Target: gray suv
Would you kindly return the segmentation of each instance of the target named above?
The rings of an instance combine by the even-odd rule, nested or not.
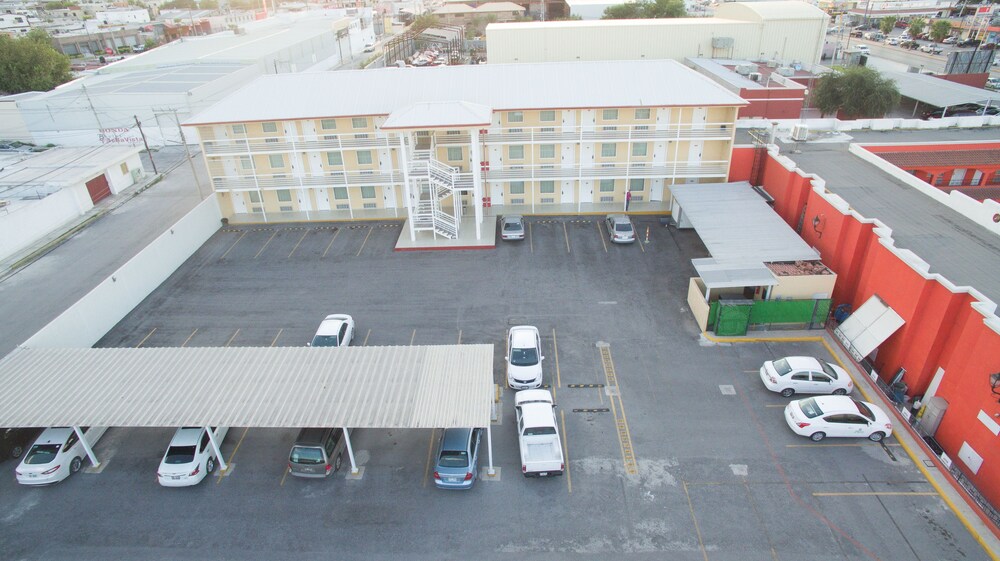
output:
[[[344,450],[346,445],[342,428],[304,428],[300,432],[290,452],[288,465],[291,475],[302,477],[320,478],[327,477],[332,473],[338,471],[342,463]]]

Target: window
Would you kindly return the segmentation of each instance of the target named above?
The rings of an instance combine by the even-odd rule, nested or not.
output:
[[[250,199],[252,203],[260,203],[261,201],[260,193],[255,191],[250,191],[249,194]]]
[[[629,191],[645,191],[645,180],[641,179],[631,178],[629,182]]]
[[[540,158],[555,158],[555,144],[543,144],[539,146]]]
[[[280,168],[284,167],[284,160],[282,155],[278,154],[269,155],[269,161],[270,167],[275,168]]]
[[[446,131],[446,135],[451,136],[456,136],[461,134],[461,131],[457,130],[448,130],[450,131]]]
[[[277,132],[277,124],[273,122],[266,122],[262,124],[262,131],[266,133],[273,133]]]
[[[333,187],[334,194],[334,198],[342,200],[349,198],[347,188],[345,187]]]
[[[632,146],[632,156],[638,156],[642,157],[647,155],[648,143],[634,143]]]
[[[368,164],[372,164],[372,155],[370,150],[363,150],[361,151],[357,151],[356,155],[358,164],[363,165]]]
[[[646,120],[650,118],[650,108],[642,108],[640,109],[635,109],[634,118],[637,120]]]
[[[511,145],[509,148],[509,159],[520,160],[524,158],[524,145]]]
[[[555,132],[555,128],[553,127],[541,127],[540,132],[544,133],[548,133]]]
[[[282,189],[276,191],[278,202],[291,202],[291,195],[290,190],[286,189]]]
[[[336,129],[336,119],[321,119],[321,128],[329,130],[330,129]]]
[[[362,198],[366,199],[370,199],[375,198],[375,186],[362,186],[361,189]]]
[[[447,147],[447,159],[450,161],[461,161],[463,156],[461,147]]]
[[[279,142],[279,139],[277,138],[266,138],[265,141],[267,143],[275,143]]]
[[[507,112],[507,119],[509,123],[519,123],[523,122],[523,112],[517,111],[513,112]]]
[[[127,175],[129,172],[128,168],[127,163],[124,162],[120,164],[120,170],[122,174],[123,175]]]
[[[234,134],[244,134],[246,133],[246,129],[245,125],[241,124],[237,124],[239,125],[234,125],[232,126],[232,130]]]
[[[603,109],[603,120],[609,120],[613,121],[618,119],[618,109]]]
[[[352,117],[352,127],[356,129],[367,128],[367,118],[363,117]]]
[[[539,186],[540,193],[545,194],[554,193],[554,180],[546,180],[544,181],[540,181]]]
[[[342,153],[338,152],[327,152],[327,159],[328,165],[338,166],[343,165]]]
[[[615,179],[600,179],[600,192],[613,192],[615,189]]]
[[[991,179],[989,181],[990,184],[1000,184],[1000,171],[998,171],[993,174]]]
[[[253,170],[253,162],[249,156],[240,156],[240,165],[243,170]]]
[[[524,181],[511,181],[510,184],[510,194],[514,195],[517,194],[524,194]]]
[[[555,110],[548,110],[546,111],[539,111],[539,120],[542,122],[555,122]]]
[[[616,144],[612,143],[601,143],[601,157],[616,157]]]
[[[355,134],[354,137],[356,139],[365,139],[369,138],[369,135],[366,133],[363,133],[359,134]]]

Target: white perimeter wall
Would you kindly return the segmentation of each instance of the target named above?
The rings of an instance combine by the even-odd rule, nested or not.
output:
[[[0,217],[0,260],[3,260],[33,243],[56,228],[77,217],[90,208],[83,208],[74,190],[66,188],[58,191],[38,201],[14,210],[8,214]]]
[[[210,197],[201,203],[81,299],[21,345],[31,348],[89,348],[102,337],[164,281],[219,229],[221,214],[215,197]]]

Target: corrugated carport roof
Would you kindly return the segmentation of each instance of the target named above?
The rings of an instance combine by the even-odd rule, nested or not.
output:
[[[369,428],[423,428],[486,427],[490,424],[493,395],[493,345],[436,346],[315,348],[303,347],[267,348],[191,348],[17,349],[0,362],[0,427],[86,426],[153,427],[162,426],[236,426],[290,428],[318,426]]]
[[[879,71],[883,76],[896,82],[902,96],[912,99],[937,107],[947,107],[967,103],[985,103],[989,101],[991,105],[1000,104],[1000,93],[990,91],[953,82],[925,74],[889,71]]]

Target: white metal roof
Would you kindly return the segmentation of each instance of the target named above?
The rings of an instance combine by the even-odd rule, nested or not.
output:
[[[385,129],[431,128],[440,127],[464,127],[487,126],[491,124],[492,108],[481,105],[462,101],[444,101],[440,102],[421,102],[404,107],[392,112],[380,128]]]
[[[747,284],[728,284],[732,286],[768,285],[774,282],[761,282],[774,277],[763,263],[818,260],[821,256],[795,233],[747,182],[720,184],[695,184],[671,186],[671,195],[680,206],[682,216],[691,222],[713,258],[714,263],[703,262],[707,270],[713,270],[720,282],[736,282],[742,279]]]
[[[65,187],[82,184],[98,175],[103,174],[107,169],[118,165],[141,151],[141,146],[115,145],[108,145],[88,147],[64,147],[52,148],[39,153],[26,153],[23,160],[2,164],[0,171],[0,198],[10,199],[17,198],[22,194],[29,199],[34,200],[40,192],[50,193]]]
[[[183,348],[17,349],[0,362],[0,427],[89,426],[148,427],[165,426],[232,426],[284,428],[340,426],[363,428],[428,428],[483,427],[490,423],[493,394],[493,345],[313,348],[305,347],[261,348]]]
[[[949,81],[930,75],[918,73],[900,72],[879,70],[884,77],[894,80],[897,84],[901,95],[936,107],[947,107],[965,103],[985,103],[989,101],[991,105],[1000,104],[1000,92],[994,92]]]
[[[734,264],[726,262],[719,262],[712,258],[702,258],[698,259],[692,259],[692,263],[703,283],[708,289],[754,286],[773,286],[779,284],[774,274],[764,264]]]
[[[387,115],[399,108],[418,102],[464,101],[501,110],[564,108],[688,106],[743,106],[746,102],[708,78],[674,60],[633,60],[629,61],[605,61],[442,66],[433,68],[393,68],[270,75],[261,77],[187,121],[187,125],[365,115]]]

